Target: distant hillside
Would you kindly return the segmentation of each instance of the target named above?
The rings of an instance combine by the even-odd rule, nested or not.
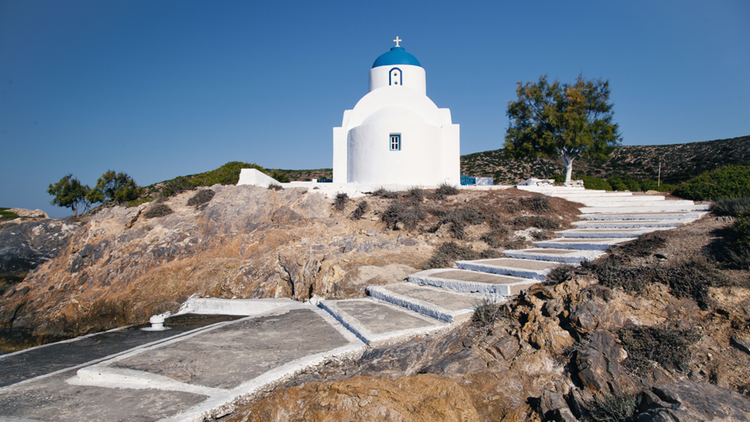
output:
[[[706,171],[729,165],[750,165],[750,136],[736,138],[683,144],[651,146],[629,146],[617,147],[610,161],[599,163],[584,159],[577,159],[574,163],[574,173],[606,178],[628,175],[640,180],[656,179],[660,160],[662,167],[662,183],[678,184]],[[548,177],[565,173],[561,160],[512,160],[506,157],[503,149],[499,149],[461,156],[461,174],[478,177],[493,177],[496,184],[513,184],[531,177]],[[313,179],[332,178],[332,169],[266,169],[255,164],[231,162],[215,170],[194,175],[182,176],[155,184],[148,187],[149,194],[164,192],[168,195],[199,186],[209,186],[213,184],[237,184],[240,168],[256,168],[271,176],[283,173],[292,181],[309,181]]]
[[[617,147],[609,161],[599,163],[585,159],[577,159],[574,163],[574,173],[606,178],[628,175],[640,180],[657,178],[658,168],[661,160],[661,178],[664,183],[678,184],[704,172],[731,165],[750,165],[750,135],[737,138],[670,145],[642,146],[627,146]],[[461,173],[477,177],[494,177],[496,184],[511,184],[533,177],[550,177],[557,174],[564,174],[564,169],[561,160],[512,160],[506,157],[503,149],[488,151],[461,156]]]

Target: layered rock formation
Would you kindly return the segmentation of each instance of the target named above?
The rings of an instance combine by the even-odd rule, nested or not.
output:
[[[212,186],[215,195],[209,202],[198,206],[186,205],[195,192],[183,193],[162,204],[145,204],[134,208],[114,207],[102,210],[83,223],[69,223],[59,220],[25,224],[2,232],[0,236],[26,239],[18,242],[4,241],[3,248],[16,248],[3,254],[11,263],[32,262],[39,266],[20,283],[9,289],[0,301],[0,323],[6,330],[42,337],[63,337],[87,333],[143,321],[151,315],[167,311],[176,312],[189,295],[229,298],[291,297],[297,300],[307,300],[313,295],[329,298],[363,296],[366,285],[398,281],[424,264],[431,247],[391,232],[379,232],[381,226],[375,217],[354,222],[342,213],[333,215],[330,201],[322,195],[298,190],[275,191],[257,187]],[[169,206],[173,213],[151,218],[149,210],[157,206]],[[38,256],[33,254],[35,244],[45,242],[45,252]],[[51,238],[60,243],[52,246]]]

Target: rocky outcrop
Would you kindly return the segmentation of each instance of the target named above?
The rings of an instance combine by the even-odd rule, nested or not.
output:
[[[68,245],[70,239],[79,227],[80,223],[46,219],[41,221],[30,221],[11,226],[0,232],[0,279],[6,280],[9,285],[22,281],[29,271],[61,254]],[[9,291],[9,295],[14,294]]]
[[[706,383],[686,382],[662,385],[655,387],[650,391],[642,393],[640,407],[642,411],[637,417],[637,422],[699,422],[750,421],[750,401],[739,394],[730,390]]]
[[[662,421],[747,421],[750,392],[750,355],[747,351],[747,333],[750,328],[750,289],[746,283],[708,289],[715,309],[701,309],[694,299],[673,296],[668,285],[654,284],[635,294],[602,286],[593,273],[582,269],[570,270],[568,279],[555,285],[534,285],[529,291],[497,307],[494,322],[487,317],[488,313],[447,333],[387,347],[370,349],[358,361],[333,364],[300,376],[237,409],[226,421],[251,420],[259,414],[270,419],[386,420],[377,409],[399,409],[429,404],[432,416],[418,413],[425,420],[523,421],[527,420],[584,421],[615,420]],[[700,250],[707,234],[717,228],[710,222],[674,231],[675,244],[666,242],[671,255],[684,257],[690,249]],[[466,401],[464,414],[448,413],[455,407],[439,389],[401,395],[388,395],[388,403],[370,399],[393,387],[421,384],[427,375],[431,383]],[[736,280],[747,280],[748,272],[732,273]],[[410,420],[410,416],[399,413],[395,419]]]
[[[186,205],[195,192],[187,192],[171,198],[166,203],[174,213],[149,219],[143,216],[154,203],[131,208],[119,207],[105,208],[81,224],[55,220],[24,224],[0,234],[6,238],[16,237],[23,240],[2,242],[9,266],[32,262],[39,266],[0,300],[0,325],[7,330],[30,333],[36,336],[71,336],[143,321],[151,315],[168,311],[176,312],[189,295],[231,298],[290,297],[305,301],[315,295],[326,298],[363,296],[366,285],[399,281],[422,266],[433,248],[423,242],[407,243],[398,241],[397,233],[385,231],[374,215],[356,222],[348,219],[349,213],[333,213],[330,200],[320,194],[292,189],[277,191],[257,187],[211,186],[216,195],[209,202],[198,207]],[[42,249],[34,249],[42,241],[46,242]]]

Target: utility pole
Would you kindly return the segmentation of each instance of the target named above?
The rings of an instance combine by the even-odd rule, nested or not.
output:
[[[661,159],[659,159],[658,177],[657,187],[658,186],[660,186],[660,181],[661,165]]]

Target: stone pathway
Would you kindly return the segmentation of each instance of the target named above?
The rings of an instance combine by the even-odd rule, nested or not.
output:
[[[470,317],[475,306],[485,299],[502,300],[544,280],[550,270],[563,263],[575,264],[601,256],[607,248],[651,231],[669,229],[700,218],[707,208],[688,201],[667,201],[664,197],[568,188],[522,188],[584,204],[576,229],[559,231],[560,238],[535,243],[536,248],[504,251],[506,258],[457,262],[458,269],[433,269],[410,275],[407,282],[368,287],[368,299],[326,300],[299,303],[287,299],[243,300],[192,299],[185,309],[193,314],[225,314],[231,316],[184,323],[185,316],[168,318],[165,325],[172,326],[169,331],[151,332],[129,327],[0,356],[0,422],[39,421],[122,421],[200,421],[230,413],[233,402],[329,360],[360,356],[367,348],[443,331]]]

